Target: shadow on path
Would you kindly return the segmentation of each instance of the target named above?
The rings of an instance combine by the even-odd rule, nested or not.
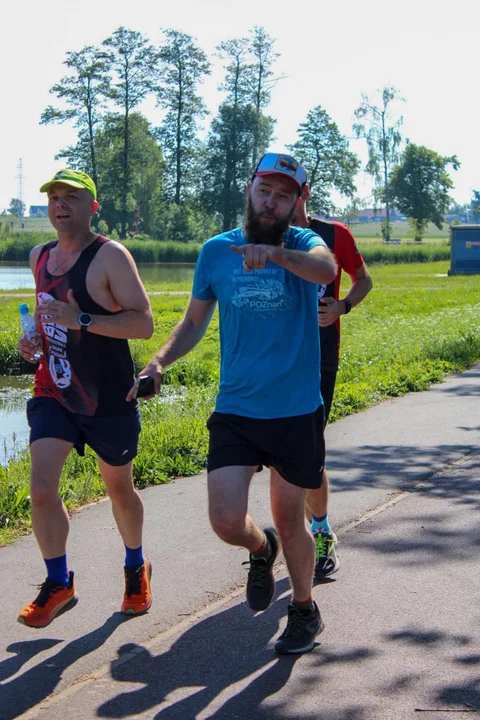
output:
[[[87,634],[68,643],[55,655],[51,656],[28,670],[21,675],[0,686],[0,720],[12,720],[42,701],[48,696],[55,691],[65,669],[101,646],[123,622],[129,619],[120,613],[114,613],[103,625]],[[17,657],[4,661],[0,666],[0,677],[9,677],[36,654],[52,647],[63,641],[56,639],[46,639],[13,643],[7,650],[17,653]],[[17,665],[15,670],[15,661]]]
[[[272,642],[284,625],[288,600],[283,598],[273,603],[267,612],[252,616],[251,610],[243,603],[200,621],[181,635],[166,652],[158,655],[145,651],[133,659],[119,664],[113,663],[111,672],[114,680],[121,683],[141,683],[144,687],[120,693],[99,707],[97,713],[100,718],[124,718],[157,709],[157,714],[147,716],[168,720],[205,719],[228,720],[249,718],[259,720],[285,717],[281,706],[264,705],[265,701],[280,692],[289,680],[296,662],[301,656],[276,656],[273,651]],[[367,659],[375,653],[364,647],[346,654],[323,653],[321,646],[316,648],[320,663],[356,663],[360,658]],[[325,716],[325,720],[363,720],[363,714],[343,714]],[[277,593],[285,592],[289,586],[285,578],[277,583]],[[139,648],[134,644],[122,647],[121,652],[128,652]],[[319,675],[316,679],[320,693],[322,681]]]

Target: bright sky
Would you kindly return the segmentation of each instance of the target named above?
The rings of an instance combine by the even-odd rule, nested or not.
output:
[[[8,206],[11,198],[18,196],[18,168],[20,157],[23,162],[23,199],[27,206],[45,203],[45,195],[38,192],[38,187],[64,165],[53,158],[60,149],[75,142],[76,134],[71,125],[39,125],[40,115],[48,104],[58,105],[55,97],[48,90],[66,74],[67,68],[62,65],[68,50],[79,50],[86,45],[98,45],[121,25],[146,34],[155,45],[162,41],[161,29],[174,28],[192,35],[216,67],[201,89],[210,111],[215,115],[221,96],[216,88],[223,77],[221,63],[213,55],[221,40],[244,36],[256,25],[262,26],[276,41],[276,50],[281,54],[275,69],[278,74],[287,76],[274,88],[269,113],[277,119],[276,138],[270,149],[279,151],[296,140],[296,129],[316,104],[326,109],[345,135],[352,136],[353,112],[360,102],[362,93],[371,94],[388,83],[397,86],[406,100],[400,108],[404,118],[403,136],[445,155],[457,154],[462,168],[453,174],[455,186],[453,197],[460,203],[471,201],[472,188],[480,189],[480,144],[478,140],[478,33],[480,26],[480,0],[404,0],[397,2],[386,0],[306,0],[290,4],[274,0],[178,0],[168,3],[151,0],[97,0],[93,3],[70,0],[47,4],[32,0],[3,4],[0,49],[2,73],[0,121],[0,210]],[[370,194],[370,183],[362,171],[357,178],[358,194],[363,198]],[[158,125],[162,117],[152,101],[143,110],[152,123]],[[365,142],[353,139],[350,147],[365,159]]]

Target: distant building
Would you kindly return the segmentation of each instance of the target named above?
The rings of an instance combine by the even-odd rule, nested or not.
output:
[[[47,217],[48,215],[48,206],[30,206],[29,211],[29,216],[32,217]]]

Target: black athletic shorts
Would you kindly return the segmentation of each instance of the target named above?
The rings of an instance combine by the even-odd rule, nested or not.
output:
[[[325,425],[327,424],[332,404],[336,380],[337,370],[321,370],[321,394],[323,399],[325,410]]]
[[[38,439],[49,438],[62,439],[73,444],[79,455],[84,455],[85,444],[89,445],[104,462],[112,466],[123,466],[133,460],[137,453],[139,435],[141,427],[138,408],[122,416],[97,417],[74,413],[68,410],[55,399],[44,397],[33,397],[27,401],[27,417],[30,428],[30,445]]]
[[[210,438],[208,460],[208,471],[230,466],[258,466],[265,465],[273,468],[287,481],[297,486],[314,489],[321,487],[325,457],[324,430],[324,409],[322,404],[314,413],[304,415],[274,419],[258,419],[214,412],[207,421]]]

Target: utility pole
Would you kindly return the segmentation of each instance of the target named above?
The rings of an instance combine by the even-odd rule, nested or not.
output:
[[[18,179],[18,194],[17,196],[19,200],[23,203],[23,162],[21,157],[19,161],[17,168],[18,170],[18,174],[15,179]]]

